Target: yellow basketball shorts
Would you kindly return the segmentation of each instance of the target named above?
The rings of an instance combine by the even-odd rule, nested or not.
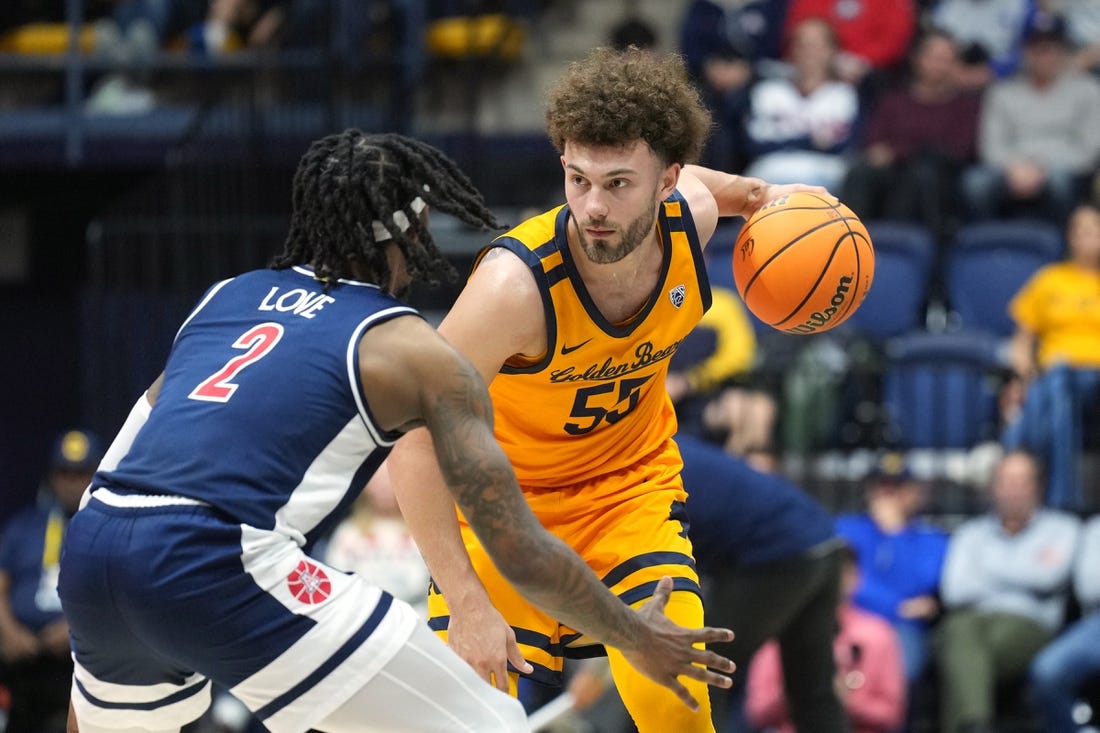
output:
[[[660,577],[668,575],[674,580],[674,590],[695,596],[699,618],[677,618],[682,625],[702,626],[701,593],[687,530],[686,495],[679,477],[680,462],[677,450],[662,449],[630,467],[582,483],[552,490],[524,488],[524,493],[541,524],[573,548],[612,592],[634,607],[651,596]],[[603,656],[603,646],[531,605],[501,576],[469,526],[459,517],[467,551],[495,606],[514,629],[523,655],[536,669],[529,677],[544,684],[560,685],[563,659]],[[428,593],[429,625],[446,640],[449,611],[444,597],[433,584]]]

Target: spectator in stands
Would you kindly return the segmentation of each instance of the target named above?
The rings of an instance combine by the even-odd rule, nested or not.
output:
[[[113,23],[101,24],[99,31],[101,38],[109,43],[114,40],[125,57],[142,57],[174,43],[196,52],[217,55],[240,48],[273,48],[282,39],[292,20],[299,21],[322,14],[324,0],[120,0],[112,16]]]
[[[679,433],[676,438],[684,463],[682,476],[688,495],[686,510],[699,572],[709,579],[708,623],[720,622],[736,629],[734,641],[714,647],[737,664],[732,690],[712,690],[711,698],[716,728],[720,733],[745,730],[741,717],[745,675],[751,658],[767,639],[778,639],[783,665],[787,705],[790,716],[800,730],[828,733],[849,730],[842,707],[834,689],[835,665],[832,640],[836,630],[842,541],[835,535],[830,514],[814,499],[780,476],[760,472],[718,447]]]
[[[1035,0],[937,0],[929,15],[932,26],[951,34],[960,45],[965,63],[963,77],[966,86],[975,89],[983,88],[995,79],[1008,77],[1015,73],[1020,63],[1026,29],[1035,9]]]
[[[837,633],[834,642],[836,665],[835,689],[844,704],[853,733],[890,733],[901,725],[906,709],[906,688],[899,642],[892,627],[878,616],[863,610],[852,602],[852,596],[859,585],[861,560],[856,552],[847,546],[842,549],[842,571]],[[794,728],[787,713],[783,687],[784,676],[778,644],[770,640],[753,657],[748,674],[746,710],[749,721],[759,729],[781,733],[793,733]]]
[[[794,28],[787,56],[793,76],[762,79],[751,88],[746,126],[751,162],[745,174],[777,182],[802,181],[836,190],[848,168],[846,155],[854,137],[859,111],[858,93],[851,84],[836,78],[837,37],[828,22],[819,18],[808,18]]]
[[[111,17],[97,24],[97,50],[123,64],[146,60],[164,46],[170,38],[182,33],[191,26],[204,21],[214,4],[207,0],[119,0]]]
[[[417,609],[423,618],[427,620],[427,598],[425,592],[431,576],[402,516],[391,484],[387,467],[383,465],[372,477],[354,503],[351,514],[337,526],[325,546],[323,556],[325,562],[340,570],[356,573]]]
[[[795,30],[808,18],[824,18],[836,32],[841,53],[838,59],[838,71],[841,78],[862,88],[872,96],[879,85],[905,58],[917,29],[916,6],[914,0],[877,0],[873,2],[854,2],[850,0],[791,0],[785,26],[785,38],[788,42],[793,39]]]
[[[1068,38],[1075,49],[1073,65],[1081,71],[1100,71],[1100,0],[1039,0],[1040,7],[1048,12],[1060,14],[1066,19]]]
[[[956,41],[944,31],[932,30],[924,34],[915,47],[911,61],[911,76],[907,83],[886,93],[873,103],[868,123],[864,129],[861,154],[850,170],[843,188],[842,199],[864,219],[883,219],[922,222],[942,241],[950,235],[951,223],[957,218],[958,177],[965,166],[973,163],[975,158],[980,98],[962,88],[959,82],[960,56]]]
[[[87,104],[88,111],[98,114],[130,114],[146,112],[157,106],[157,94],[150,88],[152,59],[166,48],[207,56],[217,56],[242,49],[271,49],[294,42],[314,42],[327,33],[331,9],[336,7],[335,0],[120,0],[111,16],[95,23],[95,51],[119,66],[119,71],[102,77],[90,92]],[[342,16],[338,30],[342,35],[362,31],[362,24],[354,22],[364,11],[349,12]],[[361,36],[354,39],[339,38],[342,54],[346,58],[346,47],[365,43]]]
[[[72,665],[69,650],[68,626],[64,618],[56,588],[62,544],[69,518],[76,510],[102,454],[100,441],[92,433],[71,429],[59,437],[52,451],[48,470],[38,503],[13,516],[3,531],[0,546],[0,680],[11,692],[11,705],[6,733],[59,733],[65,730]]]
[[[687,8],[680,30],[680,49],[689,72],[699,88],[714,117],[715,129],[708,140],[702,163],[728,172],[741,170],[746,162],[743,120],[748,100],[748,88],[760,64],[780,58],[780,42],[788,0],[693,0]]]
[[[1039,506],[1043,489],[1039,465],[1033,455],[1018,450],[1004,455],[996,466],[991,489],[993,512],[964,522],[950,538],[941,587],[945,614],[938,628],[936,654],[939,669],[941,733],[983,733],[990,730],[995,718],[995,689],[999,682],[1022,678],[1035,655],[1052,639],[1063,621],[1069,580],[1080,524],[1075,516]]]
[[[944,531],[919,517],[926,502],[926,486],[914,476],[901,452],[888,452],[882,455],[866,479],[866,512],[859,514],[841,515],[836,522],[837,532],[854,550],[859,559],[861,582],[852,598],[856,605],[889,621],[896,631],[902,648],[906,679],[911,683],[922,674],[927,658],[927,637],[930,625],[939,615],[938,592],[948,537]]]
[[[609,35],[610,46],[618,50],[625,50],[632,46],[642,49],[652,49],[658,47],[658,35],[652,24],[638,15],[628,14],[610,30]]]
[[[1081,609],[1081,617],[1040,652],[1031,665],[1030,676],[1032,698],[1043,725],[1043,733],[1077,733],[1081,727],[1074,721],[1073,707],[1085,683],[1100,677],[1100,516],[1095,516],[1084,525],[1074,570],[1073,582],[1077,600]]]
[[[1002,443],[1008,450],[1024,446],[1042,456],[1048,465],[1050,479],[1045,500],[1048,505],[1073,511],[1084,508],[1077,462],[1083,447],[1086,417],[1100,405],[1100,209],[1094,204],[1082,204],[1073,211],[1067,230],[1067,260],[1041,268],[1017,293],[1008,308],[1017,325],[1011,348],[1013,370],[1027,387],[1022,409],[1002,434]]]
[[[1039,13],[1027,31],[1022,70],[1014,77],[993,83],[983,99],[979,136],[980,164],[967,170],[962,177],[964,194],[972,219],[990,219],[1008,215],[1036,215],[1063,224],[1081,195],[1086,175],[1092,171],[1100,155],[1100,125],[1082,124],[1082,120],[1100,119],[1100,81],[1071,69],[1064,21],[1058,16]]]

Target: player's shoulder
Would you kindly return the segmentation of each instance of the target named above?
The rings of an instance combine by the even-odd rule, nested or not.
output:
[[[540,275],[514,251],[494,246],[482,254],[467,282],[439,326],[439,332],[462,353],[473,360],[487,381],[495,374],[507,359],[517,353],[536,354],[545,348],[546,337],[545,305],[543,289],[539,282],[546,282],[546,278]]]
[[[401,313],[378,323],[367,329],[360,338],[358,350],[360,375],[366,384],[388,384],[396,377],[403,378],[409,375],[419,378],[431,378],[433,370],[444,369],[458,356],[455,351],[432,325],[414,312]]]
[[[708,198],[713,200],[714,195],[702,180],[689,168],[684,168],[680,173],[673,196],[682,204],[691,208],[698,206]]]
[[[511,240],[528,248],[537,248],[554,239],[558,230],[559,217],[563,215],[564,203],[542,212],[532,214],[506,232],[494,241],[498,244],[505,243]]]
[[[706,184],[687,167],[680,173],[673,196],[675,201],[681,207],[681,214],[690,218],[701,245],[705,246],[714,232],[718,219],[718,204],[714,194]]]
[[[520,252],[503,244],[495,244],[488,247],[479,260],[463,291],[473,291],[492,298],[494,303],[507,307],[517,307],[531,304],[541,299],[538,284],[534,275],[531,262]]]

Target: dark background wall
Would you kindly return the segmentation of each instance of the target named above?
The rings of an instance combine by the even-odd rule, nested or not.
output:
[[[253,154],[258,146],[242,144],[234,155],[198,144],[182,162],[161,152],[159,165],[77,167],[38,165],[6,168],[0,180],[0,206],[24,221],[26,268],[20,277],[0,281],[0,330],[9,351],[0,357],[0,383],[8,387],[0,405],[0,520],[33,499],[53,440],[60,431],[76,426],[95,430],[108,442],[142,389],[158,374],[179,323],[208,284],[242,270],[263,265],[281,248],[289,213],[290,186],[295,162],[309,141],[300,136],[264,140],[262,160]],[[515,223],[518,207],[556,202],[561,170],[551,145],[541,136],[504,136],[491,140],[459,135],[430,139],[457,159],[506,222]],[[437,239],[464,276],[472,254],[490,235],[441,221]],[[460,281],[413,292],[413,304],[427,311],[442,311],[454,300]],[[111,160],[110,151],[90,150],[96,158]]]

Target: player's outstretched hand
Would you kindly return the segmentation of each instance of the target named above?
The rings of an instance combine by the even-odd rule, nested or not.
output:
[[[729,688],[732,683],[729,677],[713,670],[730,673],[735,667],[732,661],[712,651],[696,648],[693,644],[731,641],[734,633],[728,629],[707,627],[691,629],[677,625],[666,616],[664,610],[673,587],[671,578],[666,576],[661,579],[652,597],[638,612],[645,622],[646,638],[641,639],[636,649],[623,652],[627,660],[638,670],[654,681],[669,688],[693,711],[699,709],[699,704],[677,678],[682,675],[718,687]]]

